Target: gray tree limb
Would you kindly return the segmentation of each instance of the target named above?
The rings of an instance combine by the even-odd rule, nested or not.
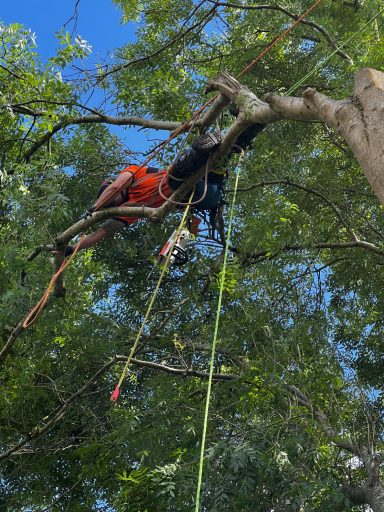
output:
[[[313,415],[327,438],[341,449],[346,451],[356,456],[363,462],[367,475],[367,480],[362,486],[358,487],[347,486],[344,491],[355,504],[369,504],[372,508],[373,512],[384,512],[384,490],[381,484],[380,477],[380,469],[379,458],[368,447],[350,440],[342,436],[332,427],[326,414],[319,408],[315,406],[309,398],[294,385],[286,385],[285,387],[287,392],[294,397],[298,404],[308,409]]]
[[[56,133],[69,126],[85,124],[95,124],[99,123],[120,126],[140,126],[146,128],[151,128],[157,130],[173,130],[180,126],[181,123],[156,120],[152,120],[144,118],[132,116],[124,117],[115,117],[100,113],[101,114],[93,114],[85,116],[79,116],[67,119],[63,119],[54,125],[51,131],[47,132],[36,141],[23,155],[23,160],[28,161],[32,156],[35,153],[53,137]]]
[[[355,84],[352,96],[342,100],[334,100],[310,88],[304,91],[302,98],[280,96],[271,94],[266,96],[265,101],[260,100],[257,96],[243,86],[236,79],[223,72],[210,82],[210,88],[217,90],[237,104],[240,110],[240,115],[229,131],[227,142],[231,141],[230,133],[239,134],[244,129],[254,123],[261,123],[268,124],[284,119],[307,122],[322,122],[339,132],[353,152],[374,192],[380,203],[384,204],[384,153],[381,148],[384,136],[384,73],[368,68],[364,68],[355,73]]]

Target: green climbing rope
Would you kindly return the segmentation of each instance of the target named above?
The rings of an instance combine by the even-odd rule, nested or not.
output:
[[[223,265],[220,280],[219,297],[216,315],[214,334],[212,345],[209,375],[203,427],[200,455],[198,479],[195,503],[195,512],[200,512],[200,503],[202,480],[204,464],[204,456],[208,421],[211,393],[213,372],[220,316],[225,279],[230,239],[231,235],[235,203],[239,177],[241,167],[240,166],[244,153],[242,153],[238,164],[230,214],[227,238],[224,254]],[[285,93],[285,97],[291,95],[300,85],[304,84],[313,73],[318,69],[322,67],[340,50],[360,33],[380,15],[384,11],[383,7],[373,16],[358,30],[348,38],[321,62],[317,64],[314,68],[296,83]]]
[[[223,263],[219,286],[219,296],[216,314],[214,334],[213,338],[211,354],[208,384],[203,427],[203,431],[201,445],[199,469],[198,480],[195,503],[196,503],[195,511],[199,512],[200,508],[200,500],[202,480],[204,461],[204,456],[209,410],[212,384],[214,367],[214,363],[218,333],[220,317],[222,301],[226,272],[228,255],[234,215],[234,210],[241,166],[244,155],[244,151],[242,151],[237,165],[235,182],[231,206],[228,229],[224,253]]]

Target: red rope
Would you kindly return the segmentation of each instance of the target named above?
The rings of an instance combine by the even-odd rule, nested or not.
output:
[[[240,78],[247,72],[265,55],[280,41],[299,25],[301,22],[322,0],[316,0],[316,2],[302,15],[285,31],[271,43],[250,63],[235,77]],[[189,131],[190,133],[196,123],[197,118],[205,108],[212,104],[219,95],[219,93],[209,100],[196,112],[191,116],[190,120],[185,123],[173,132],[171,136],[159,146],[156,152],[149,156],[142,166],[146,165],[155,156],[174,138],[183,131],[186,126],[192,121],[194,121]],[[206,195],[207,179],[207,171],[206,173],[205,191],[202,198],[198,201],[194,203],[188,203],[192,205],[202,201]],[[159,186],[159,193],[163,199],[168,199],[162,192],[163,179]],[[185,205],[186,203],[172,201],[172,204],[179,205]]]
[[[316,0],[316,2],[302,15],[284,32],[279,36],[269,45],[250,63],[239,73],[236,78],[240,78],[242,76],[247,72],[273,47],[281,40],[299,25],[304,18],[323,0]]]
[[[315,0],[317,1],[287,29],[270,44],[249,64],[238,74],[236,78],[240,78],[247,72],[265,55],[280,41],[302,22],[301,21],[323,0]],[[179,135],[192,121],[196,124],[196,120],[199,116],[208,106],[212,104],[219,95],[219,93],[209,100],[197,111],[192,115],[190,119],[180,126],[171,134],[169,138],[162,142],[159,146],[144,162],[141,167],[143,167],[149,163],[155,156],[161,152],[163,148],[167,146],[169,142]]]

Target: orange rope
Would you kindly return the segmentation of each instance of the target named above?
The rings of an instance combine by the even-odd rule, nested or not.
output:
[[[301,22],[322,0],[316,0],[316,2],[303,14],[286,30],[271,43],[249,64],[235,77],[240,78],[247,72],[267,53],[281,40],[299,25]],[[197,111],[192,115],[190,119],[180,126],[171,134],[169,138],[162,142],[159,146],[144,162],[141,167],[147,165],[156,155],[160,153],[165,146],[172,140],[185,130],[184,129],[192,120],[194,125],[198,117],[208,106],[212,104],[219,95],[219,93],[209,100]]]
[[[322,0],[316,0],[316,2],[303,14],[285,31],[271,43],[250,63],[235,77],[240,78],[247,72],[282,39],[298,26],[301,22]],[[196,112],[192,115],[190,119],[174,131],[170,137],[162,143],[160,145],[158,149],[153,154],[149,156],[143,164],[144,166],[151,160],[174,138],[183,131],[186,126],[192,121],[193,121],[191,128],[189,130],[189,134],[196,123],[198,117],[206,107],[213,103],[215,99],[220,95],[217,94],[209,100]],[[159,184],[159,193],[163,199],[167,199],[162,193],[161,189],[163,181]],[[174,204],[182,205],[186,203],[171,202]],[[202,197],[198,202],[202,201]],[[196,203],[188,203],[192,205]]]
[[[80,247],[83,236],[81,240],[80,240],[71,256],[65,261],[63,261],[59,269],[53,276],[47,288],[43,294],[41,298],[37,303],[30,311],[24,320],[22,325],[25,330],[32,325],[37,319],[39,315],[40,315],[46,304],[57,280],[61,274],[67,267],[72,261],[76,255]]]
[[[274,46],[294,29],[298,25],[299,25],[304,18],[323,0],[316,0],[316,2],[302,15],[284,32],[279,36],[269,45],[250,63],[239,73],[236,78],[240,78],[247,72]]]
[[[197,119],[200,115],[208,106],[212,104],[219,94],[217,94],[209,100],[198,110],[190,117],[190,119],[177,128],[166,140],[162,142],[156,150],[150,154],[144,162],[140,166],[138,170],[142,169],[144,167],[157,155],[175,138],[192,122],[192,125],[189,130],[190,133],[196,123]],[[242,77],[247,72],[265,55],[280,41],[300,24],[301,22],[322,0],[316,0],[316,2],[303,14],[286,30],[271,43],[250,63],[236,76],[237,79]]]

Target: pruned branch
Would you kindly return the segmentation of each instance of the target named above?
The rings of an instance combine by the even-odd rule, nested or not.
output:
[[[255,123],[268,124],[284,119],[307,122],[320,122],[326,124],[340,133],[351,149],[362,168],[366,177],[379,201],[384,205],[384,181],[383,177],[384,155],[381,149],[384,136],[384,126],[382,120],[382,110],[377,107],[384,102],[384,73],[367,67],[356,72],[353,96],[340,100],[334,100],[322,94],[311,88],[305,90],[302,98],[280,96],[272,94],[267,95],[264,102],[226,73],[221,73],[214,79],[210,81],[210,88],[218,91],[236,103],[240,110],[240,114],[235,122],[231,127],[226,138],[226,143],[233,143],[237,135],[248,126]],[[229,149],[223,146],[223,150]]]

